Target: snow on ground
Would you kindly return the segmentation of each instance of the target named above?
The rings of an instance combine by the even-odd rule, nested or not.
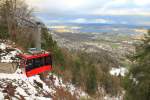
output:
[[[23,99],[28,100],[50,100],[54,98],[56,91],[57,93],[57,88],[59,88],[69,92],[72,95],[76,95],[76,98],[85,97],[89,97],[85,92],[78,88],[74,86],[70,83],[63,83],[63,82],[62,78],[58,77],[50,72],[49,77],[53,76],[53,80],[52,80],[49,78],[47,79],[50,84],[51,85],[47,85],[44,81],[41,80],[39,75],[37,75],[27,78],[25,74],[24,75],[20,69],[17,69],[15,73],[11,74],[5,73],[0,73],[0,100],[6,99],[17,100]],[[21,52],[20,50],[16,48],[12,48],[11,46],[6,45],[3,43],[1,43],[0,46],[0,62],[3,63],[3,62],[7,63],[11,63],[16,55],[17,54]]]
[[[73,85],[70,83],[68,83],[64,84],[61,78],[59,78],[55,75],[53,75],[54,80],[55,78],[54,85],[58,87],[63,88],[67,91],[69,91],[72,95],[76,95],[79,100],[80,97],[84,97],[89,98],[88,94],[81,90],[82,89],[77,88]]]
[[[0,48],[1,50],[5,50],[6,49],[6,45],[4,43],[0,43]]]
[[[34,100],[32,99],[39,100],[49,100],[53,98],[53,96],[56,92],[55,87],[59,88],[63,88],[65,91],[69,91],[72,95],[76,95],[76,98],[84,97],[88,97],[88,95],[80,89],[76,88],[76,87],[69,83],[64,84],[61,78],[59,78],[55,75],[53,75],[54,81],[54,86],[52,87],[47,86],[40,78],[39,75],[34,76],[27,78],[25,74],[22,74],[20,69],[19,69],[13,74],[0,73],[0,99],[1,99],[5,97],[6,99],[7,95],[11,96],[12,99],[15,100],[22,97],[27,100]],[[10,91],[14,92],[14,95],[10,95],[9,92]],[[14,91],[10,90],[8,89],[13,88],[14,88]],[[38,85],[41,84],[41,86]],[[7,88],[8,87],[10,88]]]
[[[118,97],[114,96],[113,97],[111,96],[106,96],[105,95],[104,100],[123,100],[122,96],[116,96]]]
[[[14,74],[10,74],[0,73],[0,93],[5,92],[3,91],[7,91],[4,89],[11,84],[11,87],[15,87],[14,93],[15,92],[14,96],[12,96],[14,99],[14,100],[18,98],[14,97],[17,96],[19,99],[20,97],[20,95],[24,97],[25,99],[30,100],[42,97],[43,99],[45,94],[46,96],[46,93],[50,93],[51,94],[48,98],[50,99],[52,94],[56,92],[50,88],[42,81],[38,75],[28,78],[27,78],[25,74],[19,73],[21,72],[19,68]],[[39,82],[39,84],[42,84],[42,88],[38,86],[38,84],[34,83],[36,82],[34,81]],[[8,93],[6,94],[4,93],[5,98],[6,96],[6,95],[10,94]],[[1,96],[1,93],[0,95]],[[1,97],[0,98],[1,100]]]
[[[15,48],[10,48],[12,47],[3,43],[1,43],[0,46],[0,51],[1,49],[0,54],[0,62],[5,63],[13,62],[13,57],[14,59],[16,55],[21,52],[19,49]]]
[[[120,76],[118,75],[122,76],[126,76],[124,75],[129,71],[127,69],[123,67],[118,67],[120,68],[113,68],[110,70],[110,74],[116,76]]]
[[[3,100],[4,98],[4,96],[2,92],[0,92],[0,99]]]

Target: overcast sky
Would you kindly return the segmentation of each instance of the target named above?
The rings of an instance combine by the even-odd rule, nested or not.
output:
[[[33,7],[37,9],[34,9],[37,11],[53,13],[58,13],[62,14],[69,13],[81,14],[102,15],[108,14],[109,15],[150,15],[150,0],[27,0],[27,3]]]
[[[111,15],[126,15],[143,16],[150,16],[150,0],[26,0],[30,7],[34,8],[35,12],[38,13],[42,14],[43,12],[43,15],[39,15],[42,16],[44,16],[44,14],[49,14],[49,15],[54,17],[75,16],[94,16]],[[79,18],[75,20],[78,22],[85,22],[85,19],[83,18]],[[106,22],[106,20],[101,19],[97,19],[94,21]],[[58,21],[59,19],[54,20],[54,19],[51,21]],[[149,25],[149,22],[148,23]]]

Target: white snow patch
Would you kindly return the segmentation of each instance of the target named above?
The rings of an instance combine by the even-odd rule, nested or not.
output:
[[[0,48],[1,50],[5,50],[6,49],[6,45],[4,43],[0,43]]]
[[[16,93],[17,91],[20,95],[24,96],[28,96],[24,90],[25,89],[20,88],[22,87],[17,87],[16,89]]]
[[[55,93],[55,91],[50,88],[40,79],[39,75],[35,75],[37,76],[33,76],[29,78],[28,78],[31,83],[34,84],[34,80],[35,80],[40,83],[42,83],[43,87],[44,90],[51,93]]]
[[[6,63],[13,62],[13,57],[14,59],[16,55],[23,52],[20,52],[22,51],[17,48],[14,48],[10,46],[3,43],[0,43],[0,48],[2,51],[0,55],[1,61],[0,62]]]
[[[54,84],[55,86],[63,88],[68,91],[73,95],[76,94],[78,99],[80,99],[80,97],[88,97],[90,96],[79,88],[76,87],[70,83],[69,82],[64,84],[62,80],[62,78],[59,78],[55,75],[53,75],[54,80],[55,78]]]
[[[3,53],[3,56],[1,56],[1,62],[6,63],[13,62],[13,61],[12,57],[13,59],[18,53],[18,51],[16,50],[12,51],[11,51],[7,54],[8,53]]]
[[[110,70],[110,74],[116,76],[120,76],[118,75],[125,76],[125,74],[129,71],[125,68],[122,67],[118,68],[113,68]]]
[[[0,92],[0,99],[3,100],[4,100],[4,96],[2,92]]]
[[[43,94],[41,94],[40,95],[39,90],[34,82],[34,80],[35,80],[40,83],[42,84],[43,88],[41,90],[46,93],[46,92],[52,94],[56,92],[50,88],[40,79],[39,75],[33,76],[28,78],[25,74],[22,74],[20,69],[16,69],[18,70],[13,74],[0,73],[0,80],[2,80],[3,79],[12,81],[12,85],[15,86],[17,86],[15,93],[16,97],[19,94],[25,97],[26,100],[51,100],[50,96],[49,98],[43,97]],[[6,84],[7,87],[7,83],[4,82],[3,84]],[[0,98],[1,100],[1,96],[2,96],[0,93]],[[13,99],[15,100],[15,98],[11,98]],[[38,97],[37,95],[38,93]]]
[[[51,98],[41,97],[36,96],[32,97],[25,97],[25,100],[53,100]]]
[[[105,96],[104,99],[105,100],[122,100],[122,96],[116,96],[118,97],[112,96],[114,97],[109,96]]]

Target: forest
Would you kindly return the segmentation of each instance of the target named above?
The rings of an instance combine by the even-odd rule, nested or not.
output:
[[[88,53],[81,51],[76,52],[70,51],[64,48],[59,47],[56,41],[52,37],[51,32],[44,23],[40,21],[43,25],[43,27],[41,31],[42,35],[42,44],[41,42],[42,49],[46,50],[52,53],[53,61],[53,71],[51,72],[61,77],[66,82],[70,82],[76,86],[81,88],[85,91],[91,96],[95,98],[100,98],[102,95],[107,94],[114,96],[122,95],[125,90],[124,100],[150,100],[150,31],[147,32],[149,33],[144,35],[146,36],[137,44],[135,46],[136,49],[134,54],[129,55],[129,59],[130,59],[132,63],[129,67],[129,73],[124,77],[119,77],[110,75],[109,70],[113,67],[119,66],[119,63],[108,54],[107,52],[103,51],[100,53]],[[0,0],[0,37],[1,41],[8,41],[8,40],[12,41],[16,44],[18,48],[21,48],[25,53],[29,47],[30,48],[34,47],[34,40],[33,35],[37,33],[36,27],[31,24],[30,22],[36,23],[38,19],[32,14],[34,9],[29,8],[27,4],[22,0]]]

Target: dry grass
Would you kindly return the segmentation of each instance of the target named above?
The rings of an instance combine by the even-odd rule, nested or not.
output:
[[[77,100],[76,96],[71,94],[70,92],[66,91],[62,88],[56,88],[56,92],[53,97],[53,100]]]

